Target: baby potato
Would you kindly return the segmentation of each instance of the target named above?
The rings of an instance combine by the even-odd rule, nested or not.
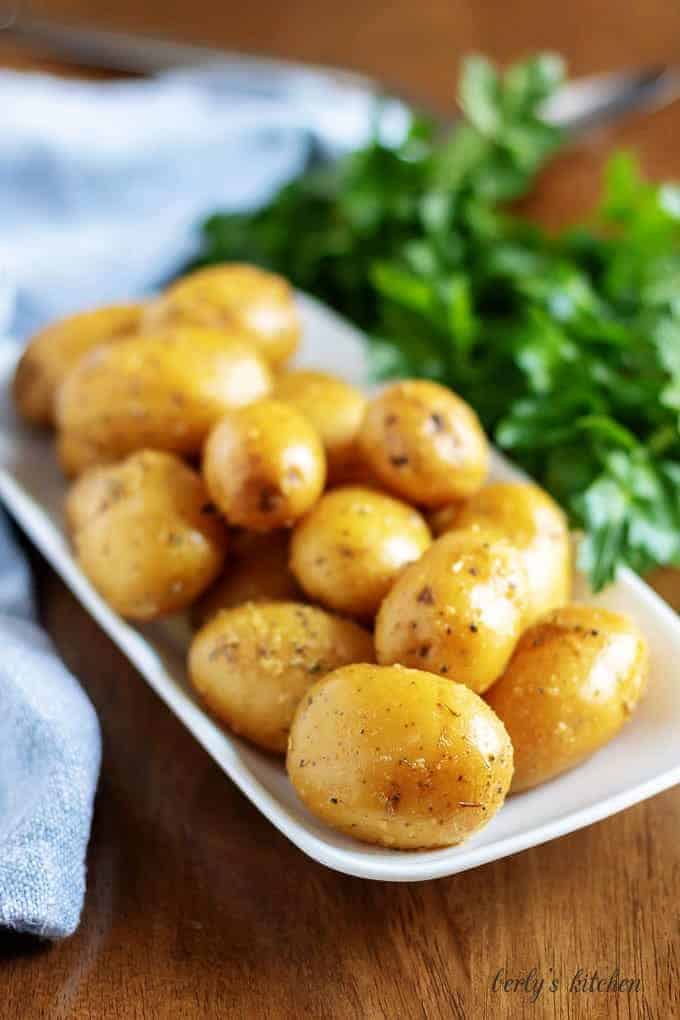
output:
[[[464,686],[420,670],[362,664],[341,667],[313,685],[299,704],[291,729],[286,768],[299,797],[314,814],[333,827],[366,842],[402,849],[433,848],[460,843],[488,823],[502,804],[512,778],[513,749],[503,725],[482,699]]]
[[[515,750],[515,773],[510,792],[521,792],[544,782],[579,764],[614,737],[628,719],[647,687],[648,653],[644,638],[627,618],[608,610],[575,604],[553,610],[524,633],[503,676],[486,695],[489,704],[503,721],[510,735]]]
[[[234,325],[247,332],[260,354],[273,366],[280,366],[297,350],[301,327],[292,289],[282,277],[250,265],[232,263],[200,269],[181,278],[168,289],[163,296],[150,307],[146,319],[149,328],[156,329],[160,326],[175,325],[202,326],[230,330]]]
[[[324,373],[311,371],[294,371],[280,376],[276,381],[273,394],[275,398],[293,405],[310,420],[320,436],[326,454],[329,482],[333,483],[344,478],[349,470],[353,470],[357,456],[356,439],[366,406],[366,398],[358,389],[338,378]]]
[[[56,393],[69,371],[86,352],[102,343],[133,334],[139,327],[144,306],[140,304],[102,307],[96,310],[79,313],[60,320],[46,327],[32,337],[23,353],[16,370],[13,385],[13,397],[20,414],[31,423],[43,426],[53,425]]]
[[[123,616],[135,620],[149,620],[185,608],[216,578],[222,566],[227,543],[226,529],[215,515],[200,477],[177,457],[163,452],[144,450],[134,454],[118,464],[94,469],[75,482],[68,495],[66,516],[72,533],[77,559],[84,572],[106,601]]]
[[[289,601],[298,599],[301,593],[288,566],[290,532],[279,531],[266,535],[257,535],[257,544],[249,543],[251,547],[246,554],[235,553],[233,541],[230,546],[230,553],[236,557],[228,562],[223,573],[205,594],[192,606],[192,620],[195,626],[200,627],[222,609],[230,609],[251,601]]]
[[[341,665],[357,661],[373,661],[372,637],[356,624],[332,615],[318,608],[294,602],[259,602],[219,612],[195,636],[189,653],[189,672],[192,684],[209,709],[235,733],[267,750],[285,753],[290,725],[298,703],[315,680]]]
[[[482,693],[502,674],[519,638],[525,611],[527,579],[521,553],[506,540],[493,533],[469,529],[447,534],[436,540],[420,559],[405,569],[381,605],[377,618],[375,636],[378,663],[384,664],[399,663],[437,673],[464,684],[477,693]]]
[[[571,588],[571,553],[568,528],[565,515],[547,493],[533,483],[499,482],[485,487],[464,503],[452,505],[449,521],[443,530],[476,527],[495,530],[522,551],[528,577],[526,626],[548,611],[568,602]]]
[[[196,454],[209,430],[227,410],[263,396],[270,390],[271,376],[267,366],[244,336],[196,328],[177,328],[160,333],[138,336],[103,345],[85,355],[67,377],[57,399],[58,450],[62,466],[69,476],[96,464],[114,461],[138,449],[152,448],[184,454]]]
[[[210,434],[205,446],[203,462],[203,474],[211,496],[230,524],[261,533],[289,526],[311,508],[322,493],[326,475],[325,455],[318,434],[308,420],[293,407],[275,400],[261,400],[226,414]]]
[[[447,388],[426,380],[408,380],[391,385],[370,401],[359,434],[359,445],[365,460],[375,475],[387,489],[404,499],[429,508],[437,508],[457,499],[468,497],[479,489],[488,471],[489,454],[487,440],[475,413],[464,401]]]
[[[430,544],[430,532],[420,514],[411,507],[381,492],[361,487],[342,487],[326,493],[310,513],[295,527],[291,544],[291,570],[308,596],[332,609],[359,617],[372,617],[403,567],[419,557]]]

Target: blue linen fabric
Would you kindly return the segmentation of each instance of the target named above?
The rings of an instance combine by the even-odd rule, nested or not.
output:
[[[316,160],[332,158],[366,141],[374,127],[375,99],[361,86],[334,80],[321,73],[228,61],[215,68],[168,73],[153,79],[94,84],[11,72],[0,73],[0,334],[23,339],[48,320],[87,307],[141,295],[169,277],[194,251],[199,218],[215,208],[246,209],[264,201],[276,188]],[[35,621],[28,568],[5,522],[0,518],[0,921],[0,925],[54,939],[73,933],[79,921],[85,886],[85,858],[101,752],[99,728],[92,706]],[[387,140],[402,137],[409,115],[398,101],[389,101],[383,109],[380,128]]]
[[[29,569],[4,518],[0,518],[0,755],[0,925],[52,939],[68,935],[76,928],[82,907],[85,884],[85,855],[100,762],[101,744],[97,717],[88,699],[61,662],[44,631],[35,622]]]

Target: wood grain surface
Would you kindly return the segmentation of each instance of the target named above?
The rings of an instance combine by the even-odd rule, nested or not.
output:
[[[87,689],[98,711],[104,735],[104,758],[88,864],[88,893],[81,927],[73,939],[52,947],[7,934],[0,935],[0,1020],[128,1020],[358,1018],[394,1020],[519,1020],[542,1017],[564,1020],[673,1020],[680,1015],[680,788],[666,793],[591,828],[458,877],[415,885],[374,884],[334,874],[309,861],[271,827],[233,787],[40,560],[33,557],[43,620],[65,660]],[[39,11],[147,31],[162,31],[231,46],[357,67],[393,81],[411,93],[445,106],[460,54],[474,48],[505,60],[544,45],[563,50],[577,73],[680,58],[680,6],[663,1],[574,0],[570,5],[449,0],[325,3],[312,0],[247,4],[119,0],[112,6],[61,0],[33,5]],[[638,148],[651,173],[680,176],[680,104],[653,116],[636,119],[565,156],[545,177],[527,209],[551,224],[581,216],[597,194],[597,171],[613,144]],[[0,65],[69,69],[14,49],[0,37]],[[588,990],[594,972],[635,983],[622,992]]]

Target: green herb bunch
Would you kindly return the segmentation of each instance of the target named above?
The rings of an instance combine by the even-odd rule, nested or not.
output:
[[[540,168],[562,143],[560,131],[541,120],[540,107],[563,82],[563,63],[553,55],[539,55],[502,73],[478,56],[465,61],[459,92],[463,120],[443,139],[434,121],[415,117],[408,137],[395,149],[376,141],[334,165],[317,169],[285,186],[268,206],[251,214],[213,216],[204,224],[201,264],[239,257],[275,269],[355,322],[369,335],[376,377],[425,376],[449,384],[475,407],[495,443],[549,490],[586,534],[580,557],[596,591],[612,579],[620,562],[642,573],[659,564],[680,564],[680,188],[669,184],[653,185],[642,180],[633,156],[618,153],[608,164],[601,205],[588,224],[553,236],[508,211],[508,202],[529,191]]]

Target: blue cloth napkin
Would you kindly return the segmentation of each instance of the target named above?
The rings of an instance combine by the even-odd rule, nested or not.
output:
[[[375,98],[365,90],[313,72],[272,70],[265,63],[260,75],[236,62],[210,70],[170,73],[156,79],[97,84],[6,72],[0,75],[0,311],[22,337],[47,320],[81,307],[137,296],[168,278],[195,250],[199,218],[217,208],[246,209],[262,202],[279,186],[314,160],[331,158],[366,141],[373,129]],[[381,109],[381,132],[389,140],[403,136],[409,114],[398,101],[390,100]]]
[[[0,74],[0,334],[23,338],[50,319],[86,307],[140,295],[171,275],[195,249],[199,218],[215,208],[243,209],[256,205],[313,160],[331,158],[364,142],[373,130],[375,101],[363,88],[310,71],[245,67],[237,61],[209,70],[170,73],[152,80],[97,84],[6,72]],[[93,708],[34,621],[28,570],[4,522],[0,519],[0,792],[0,924],[55,939],[69,934],[77,927],[84,895],[86,850],[100,759],[100,736]],[[408,111],[391,100],[382,111],[381,130],[387,139],[399,140],[408,124]]]
[[[78,924],[85,887],[84,855],[89,835],[94,793],[100,765],[100,737],[97,719],[89,700],[62,664],[44,631],[35,623],[29,571],[4,518],[0,517],[0,790],[0,925],[49,938],[58,938],[71,933]]]

